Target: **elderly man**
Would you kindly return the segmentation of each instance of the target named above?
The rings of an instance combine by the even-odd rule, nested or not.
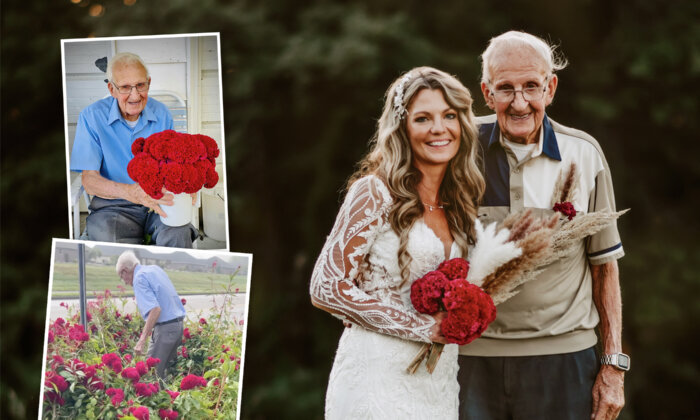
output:
[[[142,244],[146,233],[156,245],[190,248],[197,232],[191,224],[179,227],[171,227],[163,224],[158,215],[166,216],[160,205],[173,205],[173,195],[168,193],[160,200],[156,200],[147,195],[127,174],[127,164],[133,156],[131,146],[135,139],[173,128],[172,116],[165,105],[148,96],[151,79],[145,65],[139,56],[127,52],[115,54],[109,62],[107,68],[108,90],[112,96],[93,103],[80,113],[71,157],[70,170],[82,173],[82,183],[88,194],[94,195],[89,208],[91,212],[86,221],[87,239],[100,241]]]
[[[460,349],[460,416],[464,419],[615,419],[624,404],[623,382],[625,370],[629,369],[629,357],[621,353],[621,297],[616,260],[624,255],[616,225],[581,241],[575,252],[550,265],[536,278],[522,287],[519,294],[498,307],[498,317],[481,338]],[[556,72],[567,64],[556,57],[551,46],[541,39],[526,33],[511,31],[492,39],[482,56],[483,64],[481,89],[487,104],[496,114],[478,119],[487,189],[478,216],[486,222],[502,220],[508,213],[528,208],[541,215],[550,215],[554,184],[560,171],[575,163],[578,171],[579,185],[573,204],[578,212],[616,209],[608,165],[598,143],[586,133],[560,125],[546,116],[545,109],[553,101],[558,82]],[[602,356],[596,357],[596,325],[600,333]]]
[[[156,369],[158,377],[162,379],[169,362],[175,359],[178,346],[181,342],[183,335],[183,320],[186,313],[180,298],[168,276],[158,265],[142,265],[132,251],[125,251],[118,259],[116,265],[117,273],[124,283],[133,287],[138,309],[146,323],[134,350],[135,354],[142,354],[148,337],[152,337],[148,349],[148,356],[161,359]]]

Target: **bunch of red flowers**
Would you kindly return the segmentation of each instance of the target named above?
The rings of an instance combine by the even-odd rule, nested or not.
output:
[[[215,170],[215,160],[220,152],[215,140],[205,135],[180,133],[171,130],[167,130],[162,132],[153,134],[147,138],[138,138],[132,144],[132,152],[134,157],[127,166],[127,171],[130,177],[140,185],[142,189],[154,199],[159,199],[163,197],[162,191],[163,187],[174,194],[185,193],[194,194],[203,187],[212,188],[218,183],[219,177]]]
[[[466,279],[469,269],[469,263],[461,257],[442,262],[436,270],[430,272],[414,282],[411,286],[411,301],[416,310],[421,313],[432,314],[444,309],[447,313],[441,324],[441,332],[449,342],[464,345],[479,337],[496,317],[496,309],[490,296],[479,287],[470,283]]]

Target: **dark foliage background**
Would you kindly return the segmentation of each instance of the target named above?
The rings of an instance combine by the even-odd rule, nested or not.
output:
[[[2,282],[2,331],[1,418],[8,419],[34,418],[37,414],[51,237],[68,238],[60,45],[61,38],[221,31],[231,249],[254,254],[242,412],[246,419],[321,418],[327,377],[342,326],[335,319],[310,306],[307,289],[312,266],[336,215],[343,183],[365,151],[379,113],[384,90],[397,75],[416,65],[432,65],[457,75],[477,96],[476,114],[487,112],[479,93],[479,55],[490,37],[510,29],[526,30],[557,42],[570,61],[570,67],[561,72],[558,94],[548,113],[559,122],[587,131],[599,140],[611,164],[619,208],[633,208],[619,223],[627,255],[621,262],[624,309],[624,348],[633,358],[632,371],[627,375],[625,419],[671,419],[700,418],[700,376],[697,347],[700,334],[700,252],[696,211],[700,189],[698,102],[700,76],[700,2],[692,0],[560,1],[445,1],[430,3],[414,0],[336,2],[320,0],[188,1],[98,0],[2,1]]]

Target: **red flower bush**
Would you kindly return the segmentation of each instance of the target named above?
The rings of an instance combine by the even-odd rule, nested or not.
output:
[[[192,389],[199,386],[206,386],[207,382],[204,378],[193,374],[190,374],[182,379],[180,386],[181,391]]]
[[[568,202],[564,202],[558,203],[554,205],[553,210],[560,213],[568,218],[568,220],[572,220],[576,216],[577,212],[574,207],[572,203],[567,201]]]
[[[140,185],[145,192],[155,199],[163,198],[162,187],[175,194],[184,193],[195,193],[203,187],[212,188],[217,184],[219,178],[215,168],[215,160],[219,153],[219,149],[215,140],[207,136],[178,133],[172,130],[168,130],[152,135],[145,139],[141,138],[134,140],[131,150],[134,156],[127,166],[127,171],[130,177]]]

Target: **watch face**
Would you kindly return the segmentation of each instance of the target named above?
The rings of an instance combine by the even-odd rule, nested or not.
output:
[[[618,366],[622,369],[626,370],[629,369],[630,365],[630,358],[626,355],[622,354],[618,354]]]

